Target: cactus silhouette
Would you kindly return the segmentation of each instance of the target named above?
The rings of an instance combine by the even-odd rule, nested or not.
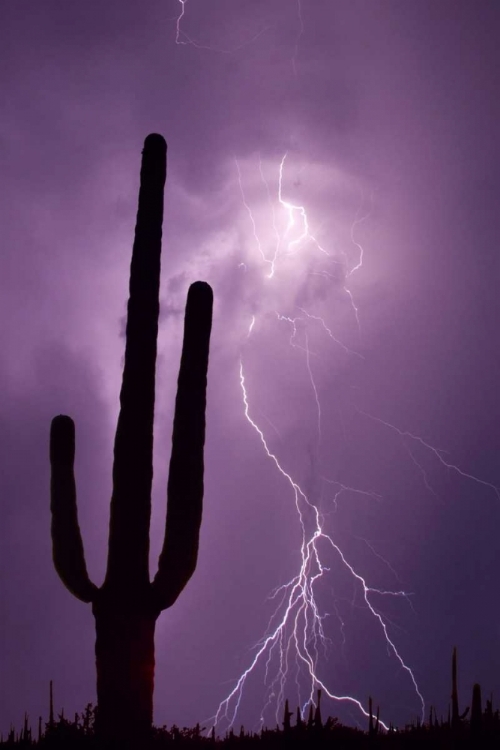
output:
[[[293,713],[289,711],[289,703],[287,698],[285,702],[283,722],[283,729],[285,733],[289,733],[291,728],[291,724],[290,720],[293,714]]]
[[[451,696],[452,702],[452,706],[451,725],[455,730],[458,729],[460,719],[459,714],[457,679],[457,648],[454,646],[452,657],[452,692]]]
[[[153,716],[154,662],[154,629],[159,613],[173,604],[195,571],[202,514],[206,392],[213,297],[210,285],[197,281],[189,288],[185,312],[184,335],[176,399],[167,494],[167,511],[164,541],[154,581],[149,580],[149,535],[153,465],[153,431],[164,183],[166,178],[166,143],[163,137],[153,133],[145,139],[141,166],[139,200],[131,265],[126,334],[126,346],[117,429],[115,439],[107,566],[104,583],[99,589],[88,576],[78,521],[74,473],[75,429],[72,418],[61,414],[52,420],[50,436],[52,540],[54,566],[66,588],[81,601],[91,604],[96,623],[97,710],[95,731],[105,740],[143,739],[150,734]]]
[[[482,710],[481,689],[480,684],[476,683],[473,686],[471,715],[470,720],[470,731],[472,736],[476,739],[480,737],[482,725]]]

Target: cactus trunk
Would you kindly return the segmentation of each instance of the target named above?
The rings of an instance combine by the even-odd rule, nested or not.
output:
[[[131,613],[108,611],[96,615],[96,645],[97,693],[98,709],[96,719],[96,731],[100,737],[124,742],[128,740],[135,741],[146,739],[152,727],[153,715],[154,671],[155,664],[154,645],[155,617],[135,610]]]

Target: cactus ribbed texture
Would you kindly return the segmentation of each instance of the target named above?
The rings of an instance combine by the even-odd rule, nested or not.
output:
[[[173,604],[195,570],[202,513],[206,392],[213,297],[210,285],[196,281],[189,289],[185,314],[184,337],[176,400],[167,495],[167,511],[165,536],[157,573],[151,583],[149,576],[149,534],[153,469],[153,432],[164,184],[166,177],[166,142],[162,136],[152,133],[145,140],[141,167],[139,201],[131,265],[125,356],[118,421],[115,440],[107,567],[104,584],[99,588],[89,579],[78,522],[74,473],[75,427],[70,417],[61,414],[52,420],[50,439],[52,536],[54,565],[64,585],[81,601],[91,603],[96,622],[97,713],[96,730],[102,738],[121,741],[141,739],[149,735],[152,726],[154,677],[154,628],[160,612]]]

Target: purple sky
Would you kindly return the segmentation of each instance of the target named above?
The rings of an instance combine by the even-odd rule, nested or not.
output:
[[[293,487],[266,452],[253,423],[262,431],[270,452],[321,514],[322,537],[314,542],[323,572],[297,604],[300,658],[288,625],[268,647],[228,708],[237,726],[273,725],[281,697],[306,705],[312,684],[305,662],[316,659],[315,676],[331,694],[380,704],[382,718],[400,725],[421,713],[421,696],[447,713],[452,647],[458,645],[461,708],[468,704],[474,680],[500,700],[500,639],[498,603],[500,488],[499,216],[499,5],[492,2],[369,0],[188,0],[181,2],[13,0],[0,8],[2,115],[0,121],[1,229],[0,503],[0,731],[48,712],[48,681],[54,679],[56,709],[70,716],[95,699],[94,624],[91,608],[74,599],[59,581],[51,561],[48,440],[51,417],[62,412],[76,419],[78,508],[90,576],[100,586],[106,559],[113,442],[124,349],[124,325],[142,143],[148,132],[160,132],[168,141],[156,414],[151,569],[153,575],[162,543],[173,405],[185,297],[189,283],[201,277],[213,285],[215,300],[208,396],[205,501],[198,570],[176,604],[159,618],[156,631],[155,724],[193,725],[214,716],[282,618],[291,588],[269,595],[301,573],[301,529]],[[354,701],[332,701],[325,695],[322,711],[352,725],[367,723]],[[315,535],[315,510],[298,494],[306,542]],[[369,591],[365,602],[361,576],[372,589],[412,592],[408,598]],[[322,618],[323,644],[312,618],[314,606]],[[289,673],[278,679],[280,644]],[[313,554],[305,585],[320,573]],[[241,361],[248,399],[247,420],[240,377]],[[383,626],[402,661],[384,639]]]

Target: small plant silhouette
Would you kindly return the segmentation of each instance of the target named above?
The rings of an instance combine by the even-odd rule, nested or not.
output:
[[[185,313],[184,336],[176,400],[167,495],[166,532],[157,572],[151,583],[149,576],[149,535],[153,465],[153,432],[164,184],[166,177],[166,143],[162,135],[152,134],[145,139],[142,159],[138,208],[131,265],[124,366],[114,453],[107,567],[104,583],[99,589],[88,576],[78,521],[74,472],[75,426],[70,416],[58,415],[52,420],[50,436],[52,538],[54,566],[63,583],[76,598],[91,604],[96,623],[97,710],[96,731],[103,740],[139,740],[150,736],[153,716],[154,661],[154,631],[157,617],[176,600],[195,570],[202,513],[206,394],[213,297],[209,284],[197,281],[189,288]]]

